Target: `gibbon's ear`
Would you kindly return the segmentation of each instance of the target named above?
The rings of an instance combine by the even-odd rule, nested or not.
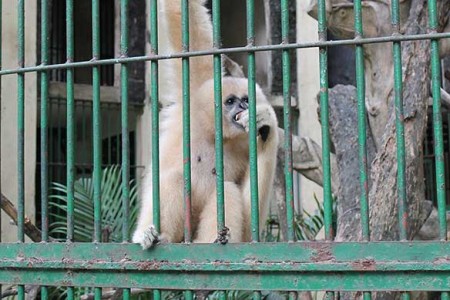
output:
[[[245,78],[245,75],[243,71],[241,66],[226,55],[222,55],[222,60],[225,72],[225,75],[238,78]]]

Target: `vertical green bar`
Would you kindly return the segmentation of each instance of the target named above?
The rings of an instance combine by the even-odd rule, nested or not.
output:
[[[284,113],[284,156],[285,154],[284,168],[286,191],[286,201],[287,223],[287,234],[288,241],[292,242],[295,241],[294,222],[294,203],[293,180],[292,157],[292,123],[291,100],[291,94],[290,90],[291,80],[290,74],[291,70],[289,50],[283,50],[282,53],[283,91],[283,95],[284,103],[283,107]],[[289,0],[281,0],[281,14],[282,44],[289,44]]]
[[[41,87],[41,141],[40,139],[41,146],[41,192],[41,229],[42,241],[48,241],[48,163],[48,71],[44,71],[40,73]],[[41,0],[41,65],[47,65],[48,63],[49,48],[48,23],[49,22],[48,15],[48,1],[45,0]]]
[[[40,131],[41,137],[40,143],[41,149],[41,195],[41,235],[42,241],[47,242],[48,240],[48,231],[49,227],[48,220],[48,72],[44,71],[40,73],[41,87],[41,127]],[[48,26],[49,20],[48,11],[49,13],[48,1],[44,0],[41,0],[41,65],[47,65],[49,58],[49,43]],[[48,288],[44,285],[41,289],[41,299],[48,299]]]
[[[256,79],[255,52],[249,52],[247,56],[248,60],[248,88],[249,110],[249,152],[250,174],[250,184],[251,214],[251,224],[252,242],[259,242],[259,205],[258,200],[259,196],[258,189],[258,179],[257,156],[257,143],[256,114]],[[255,46],[255,31],[254,0],[247,0],[246,4],[247,34],[247,47],[251,48]]]
[[[72,287],[68,287],[67,290],[67,300],[73,300],[74,298],[74,288]]]
[[[450,300],[450,293],[448,292],[442,292],[441,295],[441,300]]]
[[[94,300],[101,300],[102,298],[102,289],[97,287],[94,290]]]
[[[159,199],[160,195],[159,170],[159,108],[158,104],[159,102],[158,73],[158,60],[151,60],[151,91],[152,125],[152,172],[153,204],[153,220],[156,230],[160,232],[160,208]],[[150,0],[150,23],[151,31],[150,33],[151,55],[158,55],[158,25],[157,0]]]
[[[158,79],[159,75],[158,60],[151,60],[151,98],[152,120],[152,185],[153,217],[153,221],[155,228],[159,233],[160,229],[160,182],[159,171],[160,167],[159,160],[159,95]],[[158,55],[158,11],[157,0],[150,0],[150,39],[151,55]],[[153,300],[161,300],[161,294],[160,290],[153,290]]]
[[[190,138],[190,69],[189,58],[182,58],[182,79],[183,101],[183,148],[184,196],[185,223],[184,226],[184,238],[187,243],[192,241],[191,210],[191,161]],[[182,48],[183,52],[189,52],[189,5],[188,0],[181,0],[182,16]]]
[[[101,173],[102,175],[101,166],[101,116],[100,93],[100,67],[97,65],[92,68],[93,102],[93,170],[94,192],[94,242],[101,242]],[[93,61],[100,59],[100,23],[99,0],[92,0],[92,49]]]
[[[75,119],[74,88],[74,70],[70,67],[67,71],[66,81],[67,115],[67,155],[66,159],[67,163],[67,222],[67,241],[72,242],[74,241],[74,185],[75,177],[74,173],[75,155],[74,156],[75,148],[75,125],[74,127]],[[71,63],[74,59],[74,34],[73,11],[73,0],[66,0],[66,63]],[[68,291],[74,288],[69,287]]]
[[[323,183],[324,220],[325,236],[326,240],[332,240],[334,236],[332,224],[332,209],[331,176],[330,153],[329,115],[328,98],[328,55],[326,47],[319,47],[320,83],[320,114],[321,122],[322,144]],[[318,29],[319,41],[324,42],[327,40],[327,30],[326,9],[325,0],[318,0]],[[334,298],[334,292],[327,292],[325,298],[330,299]]]
[[[254,291],[253,294],[252,299],[255,300],[261,300],[261,292],[259,291]]]
[[[404,124],[403,101],[402,74],[401,47],[400,42],[394,42],[393,45],[394,73],[394,98],[396,117],[396,129],[397,151],[397,179],[398,201],[398,217],[401,240],[407,240],[408,236],[408,213],[406,193],[406,175],[405,171],[406,165],[405,155]],[[393,0],[391,7],[391,19],[393,31],[394,34],[399,34],[400,28],[400,17],[399,0]]]
[[[216,133],[215,138],[216,164],[216,181],[217,203],[217,229],[220,233],[225,227],[224,189],[223,157],[223,141],[222,118],[222,77],[221,54],[215,54],[213,58],[214,70],[214,92],[215,114],[215,129]],[[219,49],[221,46],[220,12],[220,0],[213,0],[212,3],[213,37],[213,45],[215,49]]]
[[[367,155],[366,136],[366,119],[365,96],[365,80],[364,57],[363,45],[356,45],[356,72],[358,119],[359,170],[360,186],[361,226],[362,224],[362,236],[365,241],[370,241],[368,197]],[[354,7],[355,39],[359,39],[363,38],[363,28],[362,13],[361,0],[354,0]]]
[[[129,288],[123,290],[123,295],[122,299],[124,300],[128,300],[131,299],[131,292]]]
[[[24,188],[25,190],[24,181],[24,95],[24,85],[25,77],[24,72],[18,75],[17,88],[17,125],[18,129],[17,136],[17,155],[18,153],[17,159],[18,167],[17,165],[18,179],[18,226],[17,237],[19,242],[24,242]],[[18,34],[17,38],[18,48],[18,68],[24,68],[24,58],[25,60],[24,51],[25,44],[24,33],[24,0],[18,0],[17,4],[18,22]]]
[[[192,291],[188,290],[184,292],[184,299],[187,300],[192,300],[194,299],[194,295]]]
[[[440,86],[441,82],[439,50],[439,41],[436,39],[431,39],[431,75],[432,85],[433,107],[433,122],[435,150],[436,178],[436,185],[438,208],[438,213],[440,233],[440,240],[446,240],[447,238],[446,203],[445,176],[444,149],[442,122],[441,107]],[[429,31],[436,34],[438,27],[436,0],[428,0],[429,18]]]
[[[122,207],[123,211],[122,230],[122,238],[123,242],[129,242],[130,236],[129,220],[130,212],[129,203],[130,191],[129,186],[130,176],[129,163],[130,159],[129,146],[128,111],[128,65],[124,62],[121,66],[121,104],[122,138]],[[121,46],[121,57],[123,58],[128,57],[129,29],[128,15],[129,7],[128,0],[121,0]]]
[[[328,94],[328,55],[326,46],[319,49],[320,75],[320,114],[321,118],[322,140],[323,180],[324,203],[325,225],[325,238],[328,240],[332,240],[334,235],[332,225],[332,205],[331,182],[330,151],[329,119]],[[319,0],[318,7],[318,25],[319,41],[324,42],[327,40],[327,26],[325,0]]]

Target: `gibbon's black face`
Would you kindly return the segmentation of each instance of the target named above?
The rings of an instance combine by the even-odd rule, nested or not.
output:
[[[242,125],[237,122],[238,121],[240,117],[240,113],[248,109],[248,97],[249,96],[245,95],[240,98],[237,96],[232,94],[227,97],[224,102],[224,112],[226,116],[231,122],[233,124],[239,127],[240,128],[242,128]]]

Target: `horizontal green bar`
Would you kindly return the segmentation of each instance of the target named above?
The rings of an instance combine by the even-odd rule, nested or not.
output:
[[[344,45],[360,45],[378,43],[384,43],[400,41],[408,41],[434,39],[450,38],[450,32],[444,33],[421,34],[413,35],[400,35],[369,38],[360,38],[344,40],[325,41],[315,42],[297,43],[256,46],[252,47],[248,46],[231,48],[224,48],[201,51],[183,52],[166,55],[154,55],[116,58],[99,60],[97,59],[93,60],[59,64],[34,66],[14,69],[6,69],[0,71],[0,76],[14,74],[41,71],[73,68],[90,67],[95,66],[128,63],[147,61],[154,61],[180,58],[204,56],[218,54],[227,54],[244,52],[246,53],[268,51],[322,47],[330,47]]]
[[[118,287],[135,287],[165,289],[227,289],[232,285],[233,289],[252,290],[331,290],[335,291],[378,290],[424,290],[443,291],[450,290],[450,261],[447,256],[450,251],[450,243],[440,242],[383,242],[357,243],[300,242],[288,243],[230,244],[226,245],[210,244],[182,244],[160,245],[149,251],[144,251],[136,244],[45,243],[33,244],[0,244],[0,284],[25,284],[44,285]]]

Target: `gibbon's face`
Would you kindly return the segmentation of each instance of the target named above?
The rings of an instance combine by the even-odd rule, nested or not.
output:
[[[242,125],[237,122],[240,118],[242,112],[246,111],[248,108],[248,96],[244,95],[240,97],[236,95],[232,94],[225,98],[223,105],[223,114],[225,119],[233,125],[241,129],[243,129]]]
[[[222,111],[223,135],[224,139],[237,137],[241,135],[246,135],[245,131],[241,124],[237,123],[240,117],[242,112],[248,110],[248,82],[246,78],[223,77],[222,82]],[[214,80],[208,80],[203,85],[196,93],[196,102],[192,101],[196,105],[200,118],[198,119],[203,129],[210,128],[214,132]],[[256,99],[257,103],[269,103],[258,85],[256,87]]]

